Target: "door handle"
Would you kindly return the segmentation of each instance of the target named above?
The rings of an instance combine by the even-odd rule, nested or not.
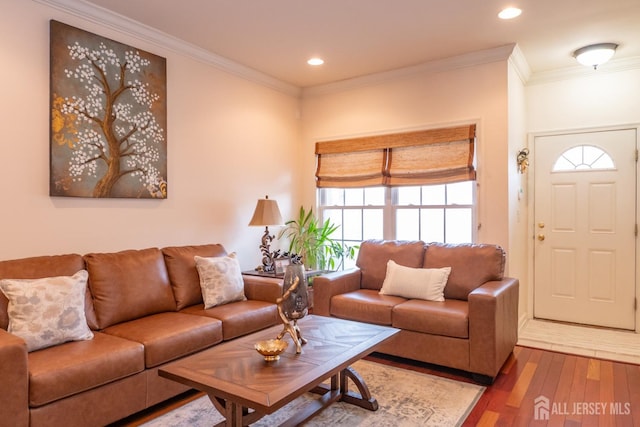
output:
[[[538,238],[539,241],[544,241],[545,239],[545,235],[543,234],[538,234],[537,238]]]

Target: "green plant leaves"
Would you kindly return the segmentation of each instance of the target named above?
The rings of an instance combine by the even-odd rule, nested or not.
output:
[[[321,223],[315,215],[311,207],[308,211],[301,205],[298,215],[298,219],[287,221],[284,228],[278,233],[278,239],[285,238],[289,241],[289,251],[301,256],[306,267],[313,269],[328,270],[335,270],[341,265],[344,257],[353,259],[356,247],[344,247],[341,242],[331,239],[332,234],[340,228],[328,219]]]

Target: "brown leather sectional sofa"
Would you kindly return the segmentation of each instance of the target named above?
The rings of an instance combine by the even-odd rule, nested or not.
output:
[[[332,273],[314,279],[314,314],[329,316],[396,327],[402,331],[385,343],[379,352],[471,372],[477,381],[491,384],[517,342],[519,280],[504,276],[505,254],[500,246],[471,244],[451,245],[413,241],[370,241],[361,243],[355,269]],[[452,267],[444,292],[444,301],[432,301],[380,294],[389,259],[403,266],[415,268],[433,268]]]
[[[282,294],[281,280],[244,276],[246,300],[204,309],[194,256],[210,257],[226,255],[225,249],[219,244],[143,249],[113,253],[73,254],[37,257],[0,262],[0,278],[37,278],[72,275],[83,268],[90,272],[85,308],[87,322],[94,334],[92,340],[68,342],[28,353],[24,341],[8,332],[7,298],[0,292],[0,426],[97,426],[109,424],[185,391],[186,387],[158,376],[157,369],[169,362],[225,341],[279,323],[275,300]]]

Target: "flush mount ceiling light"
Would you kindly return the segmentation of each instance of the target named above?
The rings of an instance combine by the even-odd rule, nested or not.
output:
[[[600,43],[583,47],[574,51],[573,55],[580,64],[592,67],[595,69],[601,64],[609,60],[613,56],[618,45],[614,43]]]
[[[322,65],[324,62],[325,61],[320,58],[315,57],[308,60],[307,62],[309,65],[316,66]]]
[[[498,14],[498,18],[506,20],[515,18],[521,15],[522,11],[521,9],[514,7],[508,7],[504,9]]]

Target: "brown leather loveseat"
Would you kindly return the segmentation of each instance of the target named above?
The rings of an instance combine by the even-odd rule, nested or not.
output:
[[[114,253],[73,254],[35,257],[0,262],[0,279],[33,279],[73,275],[80,270],[88,270],[89,276],[84,307],[88,326],[93,334],[93,339],[68,342],[28,352],[24,340],[8,332],[8,300],[0,291],[0,426],[97,426],[109,424],[185,391],[187,387],[158,376],[157,370],[167,363],[225,341],[278,323],[276,300],[282,293],[280,280],[243,276],[246,300],[233,302],[205,310],[194,256],[209,257],[226,256],[226,250],[219,244],[204,245],[130,250]]]
[[[503,276],[506,255],[501,247],[494,245],[467,244],[453,245],[415,241],[370,241],[362,242],[355,268],[314,278],[314,314],[329,316],[396,327],[402,331],[386,342],[379,352],[467,371],[479,382],[491,383],[514,348],[517,338],[519,280]],[[433,301],[379,293],[385,279],[389,259],[399,265],[416,269],[425,268],[434,269],[451,268],[444,290],[444,301]],[[417,288],[422,283],[414,283]]]

